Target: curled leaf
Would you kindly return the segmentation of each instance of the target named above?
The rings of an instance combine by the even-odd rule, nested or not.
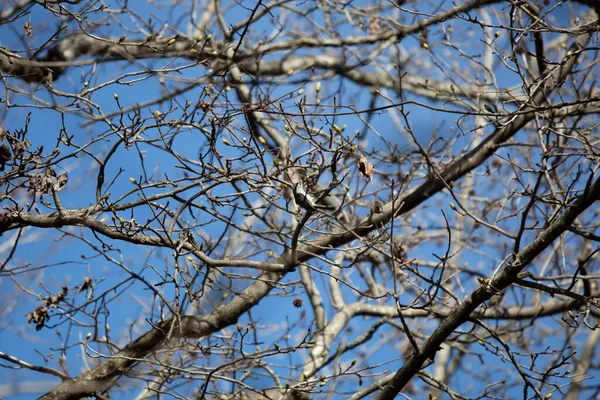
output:
[[[87,277],[84,277],[83,280],[85,282],[81,286],[79,290],[79,294],[80,293],[91,288],[92,284],[92,282],[91,278]]]
[[[364,155],[359,156],[358,166],[359,170],[362,175],[368,178],[371,182],[373,181],[374,167],[372,164],[370,164]]]
[[[339,155],[337,151],[333,154],[333,156],[331,164],[331,171],[334,176],[336,175],[337,171],[337,164],[339,156]]]
[[[42,329],[49,318],[48,311],[48,307],[43,306],[39,306],[32,312],[27,313],[26,316],[29,324],[35,323],[36,327],[36,332]]]
[[[31,23],[27,21],[27,22],[24,23],[24,32],[27,36],[31,37],[33,36],[32,31],[33,33],[33,27]]]
[[[0,171],[4,171],[6,163],[11,160],[12,156],[9,147],[4,144],[3,143],[0,147]]]
[[[29,190],[39,193],[49,193],[54,184],[56,177],[56,172],[52,169],[48,168],[42,173],[39,172],[34,176],[30,178],[29,186]]]

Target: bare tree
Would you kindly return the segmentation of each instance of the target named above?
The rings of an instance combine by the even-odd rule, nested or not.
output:
[[[409,398],[595,398],[600,392],[598,355],[600,299],[596,200],[600,197],[600,110],[597,2],[467,1],[463,2],[355,1],[222,1],[123,2],[7,0],[0,7],[0,65],[2,117],[0,128],[0,256],[2,366],[7,373],[0,385],[0,397],[30,391],[43,399],[112,398],[212,398],[216,399]]]

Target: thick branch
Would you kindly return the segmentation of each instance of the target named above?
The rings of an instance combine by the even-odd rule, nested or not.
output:
[[[568,207],[562,216],[555,221],[538,235],[535,240],[514,256],[514,261],[502,271],[487,285],[478,288],[445,319],[416,353],[411,356],[381,393],[378,400],[393,399],[419,370],[427,359],[433,359],[440,346],[452,332],[465,322],[478,307],[486,301],[490,299],[496,290],[501,291],[515,282],[519,273],[556,239],[569,228],[575,219],[579,215],[600,197],[600,178],[585,191],[575,204]],[[512,123],[498,130],[467,156],[467,162],[463,164],[453,163],[441,176],[447,181],[453,180],[453,176],[473,169],[473,165],[479,165],[481,158],[486,158],[493,152],[496,145],[518,131],[533,115],[533,112],[516,116]],[[577,59],[576,53],[584,47],[591,37],[589,32],[578,37],[569,50],[563,63],[552,72],[542,78],[543,82],[554,83],[562,82],[574,66]],[[532,104],[542,104],[547,94],[541,84],[532,97]]]
[[[284,273],[262,272],[250,286],[228,304],[202,316],[170,317],[127,346],[123,350],[77,378],[64,382],[42,397],[42,399],[62,399],[79,398],[99,390],[106,390],[115,385],[116,380],[138,362],[152,353],[167,339],[188,338],[198,338],[214,333],[236,322],[238,318],[253,307],[267,295]],[[522,112],[508,124],[498,129],[477,147],[439,173],[430,177],[426,182],[403,196],[394,203],[385,205],[383,214],[363,219],[350,233],[326,235],[312,244],[299,246],[297,252],[299,258],[293,262],[301,263],[354,240],[359,236],[364,236],[382,223],[388,223],[399,215],[410,211],[446,187],[444,182],[456,181],[479,166],[496,151],[498,145],[507,141],[535,116],[535,106],[543,104],[549,91],[565,78],[575,64],[576,54],[591,37],[587,33],[580,36],[563,64],[545,76],[533,94],[531,105],[522,108]],[[443,321],[418,354],[412,356],[387,387],[382,398],[393,398],[419,369],[426,358],[434,355],[440,344],[484,302],[491,297],[489,288],[480,287]],[[516,257],[516,262],[500,273],[490,284],[501,290],[514,282],[519,272],[554,240],[567,229],[574,219],[578,215],[596,200],[600,194],[600,184],[597,180],[564,214],[539,235],[537,239],[519,253]],[[287,251],[276,260],[274,264],[291,265],[291,252]],[[90,230],[99,228],[91,225]]]

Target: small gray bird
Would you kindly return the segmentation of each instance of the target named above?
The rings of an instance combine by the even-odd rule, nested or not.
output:
[[[317,208],[316,202],[312,195],[307,192],[302,183],[297,182],[293,186],[293,192],[295,201],[298,206],[306,210],[311,212],[315,212]]]

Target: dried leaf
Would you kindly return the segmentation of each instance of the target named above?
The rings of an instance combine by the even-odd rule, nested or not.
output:
[[[45,323],[49,318],[48,312],[48,308],[44,306],[39,306],[32,312],[27,313],[26,316],[28,323],[34,322],[36,325],[36,330],[39,331],[44,327]]]
[[[332,161],[331,164],[331,171],[334,176],[336,175],[337,171],[337,164],[339,156],[338,152],[336,151],[333,155]]]
[[[66,296],[68,293],[68,288],[66,287],[62,287],[62,291],[56,294],[54,294],[50,296],[46,299],[46,305],[49,306],[56,306],[59,302],[63,301]]]
[[[0,147],[0,171],[4,171],[6,162],[7,162],[12,159],[11,153],[9,147],[4,144],[3,143]]]
[[[48,193],[54,184],[52,180],[52,176],[45,174],[37,173],[34,177],[30,178],[30,183],[29,190],[34,191],[40,193]]]
[[[80,287],[79,292],[80,293],[91,288],[92,286],[92,282],[91,278],[87,277],[85,277],[83,278],[84,284]]]
[[[59,302],[63,301],[68,293],[68,287],[62,287],[62,291],[56,294],[54,294],[46,298],[46,302],[45,306],[39,306],[32,312],[27,313],[26,316],[28,323],[35,323],[37,331],[41,330],[45,325],[45,324],[50,318],[49,312],[49,307],[56,306]]]
[[[12,223],[10,219],[9,218],[7,213],[2,213],[4,214],[0,214],[0,237],[6,231],[11,224]]]
[[[370,164],[364,155],[361,155],[358,162],[358,167],[361,174],[366,177],[372,182],[373,180],[374,168],[372,164]]]
[[[33,27],[30,22],[28,22],[28,21],[24,23],[24,32],[27,36],[31,37],[32,35]]]

